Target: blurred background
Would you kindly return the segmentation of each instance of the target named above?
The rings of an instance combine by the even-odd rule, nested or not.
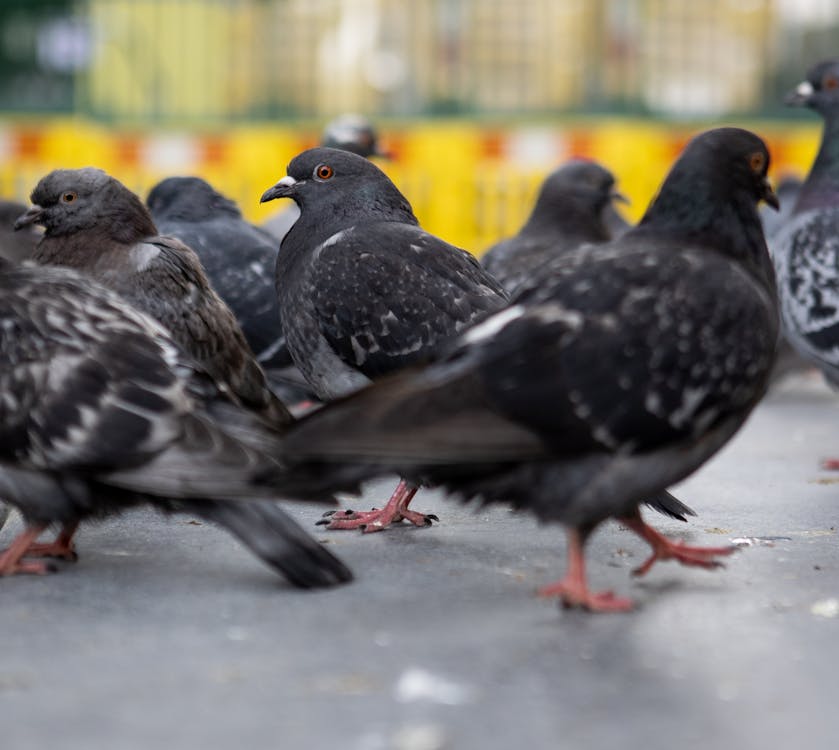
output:
[[[258,205],[259,195],[285,173],[285,165],[298,151],[318,143],[323,126],[336,115],[353,112],[371,117],[392,159],[376,161],[408,196],[425,228],[478,254],[499,237],[514,233],[527,216],[540,179],[570,156],[595,157],[617,174],[620,188],[634,201],[626,213],[637,219],[684,142],[700,129],[721,123],[753,128],[771,144],[774,178],[805,172],[815,152],[820,130],[815,114],[783,108],[782,98],[818,59],[839,54],[839,0],[0,0],[0,194],[24,200],[40,176],[55,167],[100,166],[142,194],[162,176],[198,173],[237,201],[249,218],[259,221],[278,207]]]

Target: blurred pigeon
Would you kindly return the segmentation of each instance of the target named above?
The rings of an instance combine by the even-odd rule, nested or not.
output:
[[[183,354],[161,326],[94,281],[71,270],[29,265],[17,268],[6,265],[0,269],[0,467],[0,495],[20,510],[28,526],[0,556],[0,575],[48,572],[47,564],[24,558],[50,556],[76,559],[72,538],[80,522],[113,514],[144,502],[167,512],[187,512],[222,525],[265,562],[300,587],[326,586],[350,580],[352,574],[342,563],[307,534],[273,501],[264,498],[276,496],[269,482],[278,465],[260,445],[275,452],[278,438],[253,416],[215,390],[216,400],[208,397],[212,386]],[[51,524],[62,525],[54,542],[38,544],[36,539]]]
[[[345,395],[384,375],[423,360],[441,342],[505,304],[508,297],[498,283],[484,271],[472,255],[421,230],[406,198],[377,166],[362,157],[346,151],[321,147],[305,151],[290,162],[287,176],[263,194],[262,202],[284,197],[292,198],[300,207],[301,215],[281,244],[277,266],[277,284],[281,314],[292,358],[319,398],[328,401]],[[379,530],[403,518],[417,525],[429,525],[433,517],[406,509],[417,488],[401,484],[383,509],[364,513],[335,513],[329,528],[362,528],[367,531]]]
[[[712,569],[732,548],[707,549],[670,541],[642,521],[637,504],[692,473],[733,436],[766,390],[778,333],[778,316],[773,273],[757,212],[757,201],[777,202],[766,177],[770,157],[763,141],[746,130],[723,128],[702,133],[689,143],[639,225],[618,240],[557,257],[503,309],[460,335],[428,365],[400,372],[304,418],[284,436],[284,459],[289,465],[286,489],[300,492],[351,490],[370,477],[395,471],[414,482],[433,481],[464,497],[511,503],[567,527],[569,563],[566,578],[541,590],[567,604],[598,610],[625,610],[630,600],[588,590],[582,549],[590,533],[606,518],[616,518],[652,545],[652,556],[635,572],[642,575],[660,558]],[[317,158],[318,170],[329,161]]]
[[[320,145],[324,147],[335,148],[351,152],[366,158],[375,157],[389,158],[392,154],[381,149],[376,129],[370,120],[360,115],[352,114],[344,114],[329,123],[322,133]],[[280,242],[300,215],[298,206],[293,204],[270,217],[261,226]]]
[[[292,421],[288,411],[267,386],[265,378],[233,314],[212,288],[194,251],[175,238],[160,236],[147,210],[138,197],[115,179],[99,169],[87,168],[72,170],[55,170],[40,180],[31,196],[34,207],[18,219],[16,228],[38,223],[45,227],[45,233],[36,250],[34,258],[39,263],[65,266],[84,271],[163,324],[182,348],[212,377],[231,391],[242,404],[260,413],[272,424],[286,424]]]
[[[787,98],[787,103],[797,106],[810,106],[823,116],[825,124],[820,148],[810,171],[802,186],[789,219],[770,239],[777,277],[785,333],[792,345],[805,357],[819,367],[834,386],[839,386],[839,58],[822,62],[809,71],[807,78]]]
[[[604,211],[616,199],[626,200],[615,189],[614,175],[596,162],[581,160],[572,160],[550,174],[542,184],[534,207],[527,221],[517,235],[497,243],[487,250],[481,260],[484,268],[498,280],[511,295],[539,266],[552,256],[573,250],[584,244],[605,242],[612,237],[604,219]]]
[[[33,227],[27,227],[25,231],[14,231],[14,224],[18,217],[26,210],[26,206],[15,201],[0,200],[0,257],[16,264],[32,258],[35,248],[41,237],[41,232]]]
[[[196,252],[213,287],[234,313],[272,388],[287,404],[311,400],[313,396],[294,366],[286,346],[281,324],[275,284],[275,267],[279,243],[268,233],[243,219],[241,212],[235,203],[218,192],[206,181],[197,177],[169,177],[152,187],[146,202],[156,226],[161,234],[175,237]]]

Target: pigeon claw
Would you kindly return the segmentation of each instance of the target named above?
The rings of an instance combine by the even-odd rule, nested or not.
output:
[[[52,562],[23,560],[13,561],[4,561],[0,558],[0,576],[10,576],[20,574],[46,575],[57,571],[57,567]]]
[[[640,566],[632,571],[634,576],[644,576],[656,561],[672,559],[684,565],[712,569],[725,567],[723,563],[715,558],[728,555],[734,552],[737,548],[733,546],[725,547],[709,548],[689,546],[681,542],[673,542],[666,539],[666,544],[658,543],[653,544],[653,551],[650,557]]]
[[[425,514],[404,508],[394,508],[386,506],[381,509],[374,509],[365,512],[341,511],[335,513],[328,519],[321,519],[316,523],[326,525],[328,529],[337,530],[358,529],[365,533],[373,533],[384,530],[393,524],[404,520],[415,526],[422,527],[431,526],[435,520],[439,522],[438,516],[431,514]]]
[[[39,557],[47,557],[65,560],[71,562],[76,562],[79,558],[72,542],[65,543],[60,540],[55,541],[47,543],[33,543],[26,551],[26,556]]]
[[[537,595],[544,597],[558,597],[563,608],[580,608],[594,612],[625,612],[633,609],[633,602],[628,598],[616,596],[613,591],[591,592],[580,582],[569,577],[538,589]]]

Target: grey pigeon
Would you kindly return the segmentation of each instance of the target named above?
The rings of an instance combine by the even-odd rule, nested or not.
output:
[[[214,386],[156,322],[98,283],[69,269],[4,264],[0,274],[0,495],[21,511],[27,527],[0,556],[0,575],[48,572],[48,564],[28,558],[49,556],[75,560],[73,537],[79,524],[146,503],[164,511],[194,514],[225,527],[255,554],[299,587],[327,586],[352,579],[349,569],[301,529],[275,502],[271,478],[276,476],[277,435]],[[38,543],[36,538],[52,524],[62,527],[54,542]]]
[[[481,258],[482,264],[504,287],[512,295],[539,266],[554,255],[571,251],[585,244],[604,242],[612,238],[605,221],[605,211],[615,199],[623,199],[615,188],[615,179],[611,172],[595,162],[580,160],[572,160],[551,173],[541,185],[535,204],[527,221],[517,234],[490,247]]]
[[[15,231],[14,226],[16,220],[26,210],[26,206],[15,201],[0,200],[0,257],[16,264],[32,258],[35,247],[41,238],[41,232],[33,227],[27,227],[25,231]]]
[[[320,398],[327,401],[345,395],[381,377],[426,359],[439,345],[505,304],[507,295],[471,255],[421,230],[406,198],[377,166],[356,156],[322,148],[304,152],[289,164],[288,176],[266,192],[262,200],[291,196],[302,208],[302,218],[282,244],[278,261],[278,290],[292,356]],[[383,510],[330,514],[329,528],[362,528],[367,532],[378,531],[402,517],[419,526],[437,518],[406,510],[416,490],[402,482]],[[665,491],[651,498],[649,503],[660,512],[682,520],[694,512]]]
[[[141,200],[117,180],[99,169],[85,168],[73,170],[56,170],[41,179],[31,195],[34,207],[18,219],[17,228],[39,223],[45,227],[45,234],[37,247],[34,259],[41,264],[61,265],[83,271],[118,293],[136,307],[162,323],[188,355],[195,359],[202,369],[231,392],[244,405],[258,412],[273,424],[286,424],[292,421],[288,411],[268,387],[264,373],[258,364],[233,314],[211,286],[195,252],[177,239],[161,236]]]
[[[731,548],[706,549],[668,540],[641,520],[638,503],[694,472],[736,433],[767,388],[779,326],[773,272],[757,212],[758,201],[777,202],[766,177],[770,156],[762,140],[746,130],[722,127],[693,138],[671,170],[639,225],[617,240],[556,258],[503,309],[460,335],[426,365],[401,372],[303,418],[283,438],[287,489],[300,492],[351,490],[370,477],[395,471],[413,482],[432,481],[464,497],[512,504],[531,511],[542,521],[560,521],[568,530],[569,568],[564,579],[541,590],[568,605],[598,610],[626,610],[632,603],[609,592],[592,594],[585,579],[584,542],[601,521],[615,517],[648,542],[654,553],[636,572],[645,573],[657,559],[669,559],[711,569]]]
[[[272,388],[285,403],[293,404],[314,399],[303,378],[296,372],[287,348],[280,319],[275,283],[275,268],[279,243],[270,234],[245,220],[236,204],[199,177],[168,177],[153,187],[147,197],[146,203],[159,232],[179,239],[197,254],[213,287],[234,313]]]
[[[343,150],[320,147],[302,152],[288,166],[288,175],[263,194],[262,202],[285,197],[294,199],[302,214],[283,240],[277,261],[277,287],[288,346],[294,361],[320,399],[331,400],[346,395],[380,377],[423,360],[436,347],[462,329],[503,306],[508,298],[497,282],[484,271],[472,255],[427,233],[419,225],[407,200],[381,170],[365,158]],[[406,519],[417,525],[428,525],[433,518],[406,508],[416,490],[402,484],[380,512],[334,514],[329,528],[362,528],[367,531],[381,530],[394,521]]]
[[[839,58],[822,62],[810,70],[806,79],[786,98],[789,105],[813,107],[824,119],[825,123],[820,148],[810,171],[801,187],[790,218],[769,240],[775,265],[785,334],[795,350],[821,369],[833,386],[839,386]]]
[[[147,197],[146,204],[160,233],[178,238],[196,252],[214,288],[234,313],[258,361],[264,366],[283,366],[291,363],[282,333],[274,281],[274,272],[279,244],[265,231],[244,220],[237,205],[199,177],[168,177],[153,187]]]
[[[389,158],[391,154],[380,147],[378,133],[372,122],[363,116],[354,114],[345,114],[329,122],[321,135],[320,146],[345,150],[366,158],[375,157]],[[280,242],[299,216],[299,208],[293,204],[268,218],[261,226]]]

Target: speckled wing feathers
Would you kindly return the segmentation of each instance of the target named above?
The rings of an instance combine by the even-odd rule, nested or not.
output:
[[[839,208],[831,210],[812,210],[793,217],[772,239],[773,254],[781,301],[785,330],[790,340],[799,351],[816,360],[834,382],[839,380]]]
[[[340,358],[372,379],[426,358],[430,349],[453,334],[503,305],[507,297],[497,283],[485,274],[471,255],[451,246],[413,226],[393,223],[380,223],[346,230],[334,241],[326,240],[315,253],[307,274],[313,304],[322,334]]]

